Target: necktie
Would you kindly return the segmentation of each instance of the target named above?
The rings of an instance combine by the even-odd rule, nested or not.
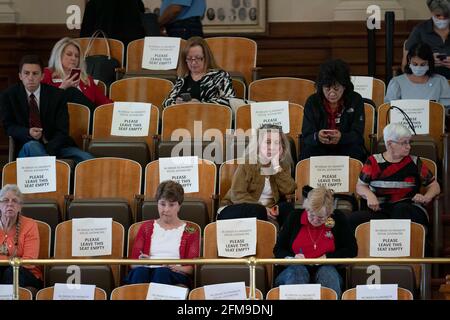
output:
[[[29,124],[30,128],[36,127],[37,128],[42,128],[40,117],[40,115],[36,99],[34,94],[32,92],[29,97]]]

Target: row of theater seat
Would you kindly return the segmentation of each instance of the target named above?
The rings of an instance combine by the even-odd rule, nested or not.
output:
[[[146,300],[149,289],[149,284],[134,284],[130,285],[126,285],[115,288],[111,293],[110,300]],[[36,295],[36,300],[53,300],[54,287],[48,287],[38,291]],[[189,291],[188,300],[205,300],[204,288],[200,287]],[[329,288],[321,287],[321,300],[337,300],[337,295],[335,291]],[[398,287],[398,300],[413,300],[413,295],[409,290]],[[33,295],[31,291],[25,288],[19,288],[19,300],[33,300]],[[356,300],[356,288],[351,288],[344,292],[341,298],[343,300]],[[108,295],[102,288],[95,287],[94,300],[107,300]],[[273,288],[266,294],[266,300],[279,300],[279,288]],[[256,289],[256,300],[263,300],[263,295],[260,290]],[[250,298],[250,288],[246,286],[247,298]]]
[[[380,271],[381,283],[396,283],[412,292],[417,292],[424,287],[430,284],[423,266],[397,265],[382,265]],[[209,284],[244,281],[248,284],[249,270],[247,265],[207,265],[196,266],[195,277],[195,286],[203,286]],[[87,266],[82,265],[80,269],[81,283],[90,284],[95,284],[109,293],[116,287],[120,286],[127,270],[117,265],[109,265]],[[101,259],[122,259],[126,257],[130,257],[133,244],[138,231],[143,222],[134,223],[128,230],[127,235],[123,226],[113,220],[112,231],[112,251],[111,255],[91,257]],[[272,223],[258,220],[257,225],[256,258],[272,258],[277,236],[277,229]],[[72,219],[59,224],[56,229],[53,259],[78,259],[72,253]],[[216,223],[209,223],[203,231],[197,224],[192,223],[203,236],[198,249],[204,259],[220,259],[218,252]],[[424,258],[425,229],[422,225],[411,222],[411,245],[410,258]],[[273,265],[261,265],[257,264],[255,276],[256,287],[264,293],[269,291],[276,275]],[[347,279],[347,287],[351,288],[359,284],[366,284],[368,276],[367,271],[367,266],[353,265],[340,270]],[[358,227],[355,234],[358,245],[358,258],[370,257],[370,223],[365,223]],[[44,268],[44,275],[46,286],[50,286],[56,283],[66,283],[69,277],[66,266],[57,265]],[[38,221],[40,240],[40,250],[39,259],[47,259],[51,256],[50,249],[51,230],[47,224]]]

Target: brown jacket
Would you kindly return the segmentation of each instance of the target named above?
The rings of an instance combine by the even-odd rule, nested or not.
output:
[[[265,176],[260,174],[261,165],[257,164],[240,164],[234,174],[231,187],[221,202],[221,206],[245,203],[257,203],[262,193],[265,182]],[[270,182],[275,204],[279,202],[281,196],[292,194],[296,188],[296,184],[294,180],[291,176],[289,167],[283,167],[282,171],[274,175],[270,175]]]

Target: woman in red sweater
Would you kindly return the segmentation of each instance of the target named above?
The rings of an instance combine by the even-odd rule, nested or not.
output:
[[[200,236],[199,231],[194,224],[179,219],[178,214],[182,203],[184,199],[184,192],[183,188],[179,183],[172,181],[164,181],[158,186],[155,197],[158,204],[158,211],[160,218],[156,220],[149,220],[142,224],[135,239],[133,246],[131,259],[191,259],[199,257],[200,249]],[[192,284],[193,266],[171,265],[165,265],[163,266],[134,266],[128,275],[125,281],[129,284],[154,282],[172,285],[183,285],[190,288]]]
[[[42,82],[66,90],[71,88],[78,89],[87,98],[91,105],[90,108],[105,104],[113,102],[109,98],[104,95],[102,91],[95,83],[93,78],[87,74],[84,61],[81,57],[81,48],[77,41],[69,37],[65,37],[57,42],[53,47],[49,61],[49,66],[44,69],[44,77]],[[86,101],[70,101],[85,104],[87,104]],[[80,97],[72,94],[76,100]],[[77,68],[80,73],[77,73]]]

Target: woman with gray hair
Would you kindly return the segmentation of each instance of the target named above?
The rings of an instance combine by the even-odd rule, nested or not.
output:
[[[279,126],[267,124],[260,127],[257,132],[256,142],[250,144],[246,151],[246,156],[239,165],[233,177],[231,187],[223,199],[219,209],[217,219],[231,219],[255,217],[262,220],[276,220],[281,225],[293,209],[293,204],[286,202],[286,196],[293,193],[297,186],[291,175],[293,164],[290,152],[288,139]]]
[[[280,232],[274,250],[275,258],[299,259],[326,258],[351,258],[357,255],[357,244],[345,214],[337,210],[333,210],[333,197],[332,192],[324,187],[320,187],[310,190],[304,204],[304,209],[294,211],[289,217]],[[294,284],[318,283],[335,291],[340,298],[344,280],[334,265],[291,265],[283,270],[275,280],[275,286]]]
[[[16,257],[24,259],[38,259],[40,242],[39,234],[37,224],[33,219],[22,216],[21,211],[23,200],[22,194],[16,185],[7,184],[0,191],[0,259],[5,260]],[[19,268],[19,283],[20,287],[33,287],[37,289],[42,288],[42,271],[37,266],[27,265]],[[13,284],[13,271],[11,266],[0,266],[0,284]]]
[[[410,219],[425,226],[428,226],[428,218],[425,207],[432,199],[440,193],[440,186],[430,171],[417,156],[410,155],[411,145],[411,132],[405,127],[398,123],[391,123],[385,127],[383,132],[386,149],[384,153],[371,155],[363,166],[356,188],[357,193],[363,198],[367,200],[368,211],[353,212],[350,217],[354,229],[360,224],[373,219]],[[425,188],[425,194],[420,193],[421,186]]]
[[[72,91],[69,95],[69,101],[84,104],[89,106],[92,111],[95,107],[104,104],[113,102],[104,95],[100,89],[95,83],[93,78],[86,73],[86,67],[82,55],[82,51],[78,42],[74,39],[66,37],[57,42],[53,47],[49,61],[49,66],[44,69],[44,76],[42,82],[46,84],[66,90],[72,88],[80,91],[84,96],[77,94]],[[82,98],[86,97],[87,101]]]
[[[450,20],[450,3],[446,0],[425,0],[431,14],[431,18],[421,23],[414,28],[409,37],[405,45],[405,49],[408,51],[415,45],[421,42],[429,45],[433,51],[436,73],[443,75],[448,79],[450,79],[450,42],[447,40],[450,32],[449,24]],[[406,59],[404,58],[403,64],[406,64]]]

